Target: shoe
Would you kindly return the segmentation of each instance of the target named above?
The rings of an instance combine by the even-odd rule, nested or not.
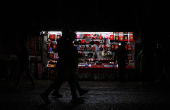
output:
[[[82,90],[80,91],[79,92],[80,97],[81,96],[89,92],[89,90]]]
[[[57,98],[62,98],[63,96],[63,95],[57,92],[53,92],[52,95],[53,96]]]
[[[45,93],[40,93],[40,95],[43,100],[46,104],[50,104],[51,102],[48,97],[48,95],[43,94]]]
[[[72,103],[76,105],[85,103],[84,102],[84,100],[80,98],[75,98],[71,100],[71,104]]]

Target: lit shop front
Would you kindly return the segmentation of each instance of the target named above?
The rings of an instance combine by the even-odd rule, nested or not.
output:
[[[125,49],[126,48],[129,61],[129,62],[126,66],[126,71],[125,75],[126,79],[129,79],[133,77],[132,72],[135,68],[134,67],[134,45],[133,32],[76,32],[76,38],[73,42],[73,45],[77,47],[78,52],[79,56],[78,73],[80,81],[81,80],[116,80],[119,78],[118,75],[118,64],[114,62],[114,58],[116,49],[120,46],[123,41],[126,43]],[[55,79],[57,73],[56,71],[57,61],[59,57],[58,58],[57,44],[57,40],[61,38],[62,36],[62,32],[60,31],[50,31],[46,32],[41,32],[46,40],[47,48],[47,55],[46,66],[48,69],[48,75],[47,75],[49,79]]]

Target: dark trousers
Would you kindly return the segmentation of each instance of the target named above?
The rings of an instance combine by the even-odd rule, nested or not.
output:
[[[59,69],[58,72],[57,76],[56,81],[51,84],[45,91],[45,94],[49,95],[51,91],[56,90],[54,91],[59,91],[60,88],[63,83],[63,82],[68,81],[69,86],[70,86],[72,98],[77,98],[76,90],[76,86],[75,73],[72,72],[70,68],[62,68],[64,69]]]
[[[25,65],[26,66],[20,66],[19,73],[16,84],[17,87],[20,82],[22,78],[24,72],[25,72],[31,81],[31,82],[34,87],[35,84],[33,76],[31,74],[30,67]]]
[[[78,81],[78,74],[75,74],[75,79],[76,89],[80,92],[82,90],[80,85]],[[59,90],[62,85],[61,83],[60,87],[55,89],[54,92],[54,93],[58,93]]]
[[[79,92],[82,90],[78,80],[78,74],[75,74],[76,80],[76,87]]]
[[[124,81],[125,71],[125,67],[126,63],[125,65],[125,60],[118,60],[118,68],[119,78],[122,83]]]

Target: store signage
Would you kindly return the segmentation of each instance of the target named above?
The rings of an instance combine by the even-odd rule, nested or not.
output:
[[[119,36],[115,36],[115,41],[119,41]]]
[[[116,43],[115,47],[115,51],[118,47],[118,46]]]
[[[128,35],[124,35],[124,41],[128,41]]]
[[[50,34],[50,38],[51,40],[55,40],[55,34],[52,34],[51,36]]]
[[[113,42],[114,40],[114,35],[110,35],[110,42]]]
[[[114,44],[111,44],[111,50],[115,50],[115,48]]]
[[[57,35],[57,39],[60,39],[61,37],[61,35]]]
[[[119,35],[119,41],[123,41],[123,35]]]
[[[57,44],[53,44],[53,49],[57,49]]]
[[[129,39],[130,43],[131,42],[135,41],[133,39],[133,35],[129,35],[130,38]]]

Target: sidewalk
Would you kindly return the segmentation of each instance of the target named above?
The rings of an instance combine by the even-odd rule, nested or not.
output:
[[[124,83],[121,83],[117,81],[79,81],[79,82],[82,87],[83,89],[83,87],[88,88],[94,88],[92,87],[101,88],[107,88],[124,89],[170,89],[170,86],[168,84],[158,83],[143,83],[136,81],[128,81]],[[37,88],[47,88],[50,84],[54,82],[53,80],[35,80],[35,81]],[[16,80],[17,79],[6,80],[8,79],[1,79],[0,82],[1,87],[4,88],[11,88],[11,84],[12,86]],[[31,87],[31,83],[29,79],[22,79],[19,85],[19,88],[27,88]],[[69,88],[69,86],[67,82],[66,82],[64,83],[63,83],[62,87],[67,88]]]
[[[60,89],[59,93],[60,92],[63,96],[62,98],[57,98],[53,97],[50,93],[49,98],[52,104],[45,104],[40,96],[40,92],[41,93],[54,81],[50,80],[35,80],[37,87],[34,91],[30,90],[31,86],[29,79],[23,79],[19,85],[19,87],[17,91],[13,91],[12,87],[9,85],[14,83],[15,82],[14,78],[13,80],[9,80],[1,79],[0,82],[1,86],[1,90],[0,98],[3,100],[0,100],[1,106],[0,108],[3,110],[8,110],[8,109],[12,110],[14,108],[18,110],[56,110],[54,109],[61,110],[116,110],[153,110],[151,109],[158,110],[170,110],[170,97],[169,99],[170,93],[170,89],[166,88],[163,86],[159,86],[154,84],[150,84],[146,83],[140,84],[140,82],[128,82],[122,83],[115,81],[79,81],[80,84],[83,88],[91,90],[88,93],[83,96],[78,96],[86,101],[83,104],[79,105],[75,105],[71,103],[71,99],[72,99],[69,88],[68,83],[64,83]],[[77,95],[79,95],[78,92],[77,90]]]

